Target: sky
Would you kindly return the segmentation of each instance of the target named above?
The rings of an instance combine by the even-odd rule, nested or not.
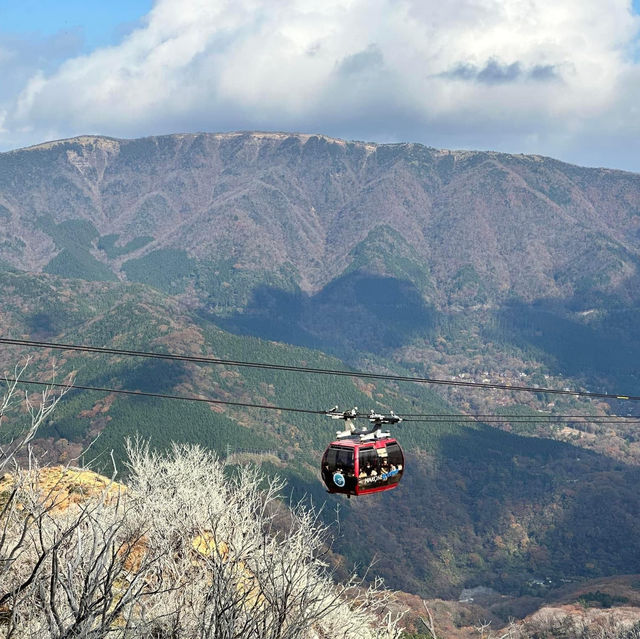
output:
[[[417,142],[437,148],[487,150],[543,155],[585,166],[598,166],[640,172],[640,0],[108,0],[0,0],[0,152],[84,133],[130,138],[183,132],[256,130],[318,133],[346,139],[379,142]]]

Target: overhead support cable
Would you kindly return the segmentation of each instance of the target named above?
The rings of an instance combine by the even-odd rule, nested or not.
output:
[[[475,418],[471,416],[461,415],[457,417],[425,416],[416,418],[410,417],[403,417],[403,423],[411,422],[424,423],[437,423],[442,422],[500,424],[572,424],[576,425],[583,424],[616,424],[620,425],[640,423],[640,417],[612,416],[585,418],[577,419],[570,415],[558,415],[549,420],[523,419],[509,419],[485,417],[486,418]]]
[[[120,394],[124,394],[132,396],[149,397],[176,400],[191,401],[211,404],[232,406],[236,407],[253,408],[311,414],[324,415],[326,411],[295,408],[244,402],[206,398],[191,396],[175,395],[133,390],[117,389],[102,387],[81,385],[69,383],[65,383],[45,382],[32,380],[9,378],[0,378],[10,383],[18,382],[22,384],[43,386],[47,387],[91,391]]]
[[[334,411],[308,409],[226,400],[199,397],[195,396],[155,393],[145,391],[131,390],[56,382],[47,382],[17,378],[0,378],[9,383],[17,383],[55,388],[101,392],[111,394],[122,394],[130,396],[158,398],[162,399],[186,401],[243,408],[250,408],[316,415],[331,415]],[[471,415],[435,414],[408,415],[409,418],[403,418],[401,422],[424,423],[456,423],[460,424],[469,423],[539,423],[544,424],[553,422],[530,419],[515,420],[489,414],[482,416]],[[640,423],[640,418],[632,418],[617,416],[559,416],[551,416],[555,422],[568,423],[587,423],[591,420],[595,423],[633,424]],[[352,419],[367,419],[371,420],[372,414],[349,411]],[[590,418],[586,421],[575,422],[576,418]]]
[[[188,362],[291,372],[372,379],[384,381],[405,382],[489,390],[501,390],[519,392],[540,393],[597,399],[640,401],[640,396],[614,393],[607,393],[504,384],[477,382],[377,373],[308,367],[197,356],[188,356],[163,353],[59,343],[20,339],[0,338],[0,344],[29,347],[96,353],[103,354],[149,358]]]
[[[576,420],[611,423],[624,423],[624,420],[630,420],[635,421],[640,420],[640,416],[626,415],[612,415],[574,414],[534,414],[530,415],[516,414],[503,414],[493,413],[489,414],[469,413],[399,413],[398,416],[403,418],[423,418],[427,420],[434,419],[447,419],[500,422],[520,423],[534,422],[545,423],[551,421]]]

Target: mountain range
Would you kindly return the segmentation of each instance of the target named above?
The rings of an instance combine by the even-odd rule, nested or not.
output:
[[[415,144],[376,145],[305,135],[244,133],[164,136],[130,141],[88,136],[0,154],[0,212],[3,222],[1,259],[21,269],[65,274],[84,258],[95,267],[94,277],[141,279],[144,266],[162,258],[158,251],[175,251],[176,287],[194,271],[201,277],[193,282],[201,297],[211,293],[204,275],[216,267],[233,280],[261,272],[260,281],[285,283],[312,295],[337,278],[365,264],[376,273],[408,280],[433,304],[444,309],[456,303],[496,303],[515,296],[525,300],[575,297],[585,290],[635,299],[635,274],[640,247],[640,176],[619,171],[580,168],[542,157],[491,153],[442,151]]]

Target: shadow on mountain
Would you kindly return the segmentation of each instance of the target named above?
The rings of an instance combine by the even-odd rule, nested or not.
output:
[[[640,521],[636,515],[640,510],[640,497],[636,489],[640,471],[603,455],[552,440],[516,436],[485,425],[476,430],[467,429],[459,436],[448,436],[443,440],[441,449],[449,473],[462,475],[466,493],[461,497],[466,503],[475,531],[485,531],[500,537],[494,551],[497,587],[513,591],[519,586],[517,574],[550,574],[558,585],[563,577],[608,575],[640,570]],[[506,570],[517,578],[505,580],[500,574]]]
[[[175,387],[188,377],[188,369],[184,363],[159,360],[148,360],[133,365],[128,364],[105,367],[89,361],[79,369],[77,384],[100,388],[113,388],[136,392],[160,394],[175,393]],[[158,441],[160,428],[166,429],[167,416],[154,422],[151,426],[147,425],[153,414],[158,412],[159,399],[142,395],[138,397],[130,396],[119,396],[115,410],[112,406],[108,412],[107,420],[111,421],[114,411],[121,405],[131,412],[121,419],[117,419],[108,426],[110,430],[119,429],[121,434],[118,441],[111,446],[117,456],[122,457],[123,444],[128,436],[143,432],[142,426],[148,427],[144,435]],[[67,404],[62,404],[62,408],[56,414],[39,433],[41,437],[63,438],[75,442],[86,442],[88,422],[81,419],[77,409],[66,410]],[[166,412],[175,411],[174,418],[167,420],[173,422],[173,436],[178,437],[177,433],[185,431],[185,424],[190,422],[183,416],[193,408],[181,402],[169,402],[161,407]],[[67,395],[68,405],[72,406],[76,401],[81,402],[87,391],[82,389],[71,389]],[[103,447],[104,438],[101,434],[100,442],[92,451],[101,448],[108,453],[108,449]],[[93,399],[104,398],[104,393],[97,394],[91,393]],[[209,411],[207,415],[208,420],[214,419]],[[91,418],[100,417],[97,411]],[[104,429],[107,424],[106,420],[100,428]],[[187,428],[194,429],[191,423]]]
[[[264,285],[257,288],[244,312],[225,319],[215,318],[216,323],[228,331],[342,354],[360,351],[382,354],[401,346],[418,336],[427,336],[435,326],[436,311],[426,305],[417,288],[409,281],[361,272],[352,272],[333,281],[315,295],[309,296],[299,292],[290,292]]]
[[[60,317],[54,317],[51,313],[40,312],[27,316],[25,319],[30,338],[41,339],[49,338],[59,333],[59,329]]]
[[[628,394],[637,394],[640,389],[640,325],[637,321],[639,309],[601,306],[594,309],[574,310],[577,306],[571,299],[561,305],[557,302],[539,302],[532,305],[514,301],[501,309],[496,315],[496,323],[484,333],[486,338],[504,345],[513,345],[524,351],[529,358],[542,360],[554,374],[575,377],[591,384],[595,384],[597,389],[607,388],[609,392],[622,392]]]
[[[83,377],[86,377],[88,385],[104,387],[122,388],[126,390],[137,391],[145,393],[164,393],[175,391],[175,387],[189,377],[187,367],[185,363],[160,360],[148,360],[140,363],[107,369],[103,372],[95,370],[85,370]]]

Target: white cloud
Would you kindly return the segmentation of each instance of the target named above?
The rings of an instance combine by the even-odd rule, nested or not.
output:
[[[18,95],[1,105],[7,112],[0,140],[5,146],[23,137],[26,144],[53,133],[62,136],[86,133],[132,136],[194,130],[263,129],[311,131],[362,139],[419,141],[436,146],[486,148],[554,155],[573,161],[628,166],[614,152],[613,138],[629,144],[631,130],[637,134],[638,70],[632,60],[639,23],[625,0],[456,0],[204,0],[158,0],[142,26],[127,36],[119,45],[67,60],[57,68],[32,72]],[[629,167],[640,171],[640,161],[629,154]],[[610,149],[598,160],[597,145]]]

